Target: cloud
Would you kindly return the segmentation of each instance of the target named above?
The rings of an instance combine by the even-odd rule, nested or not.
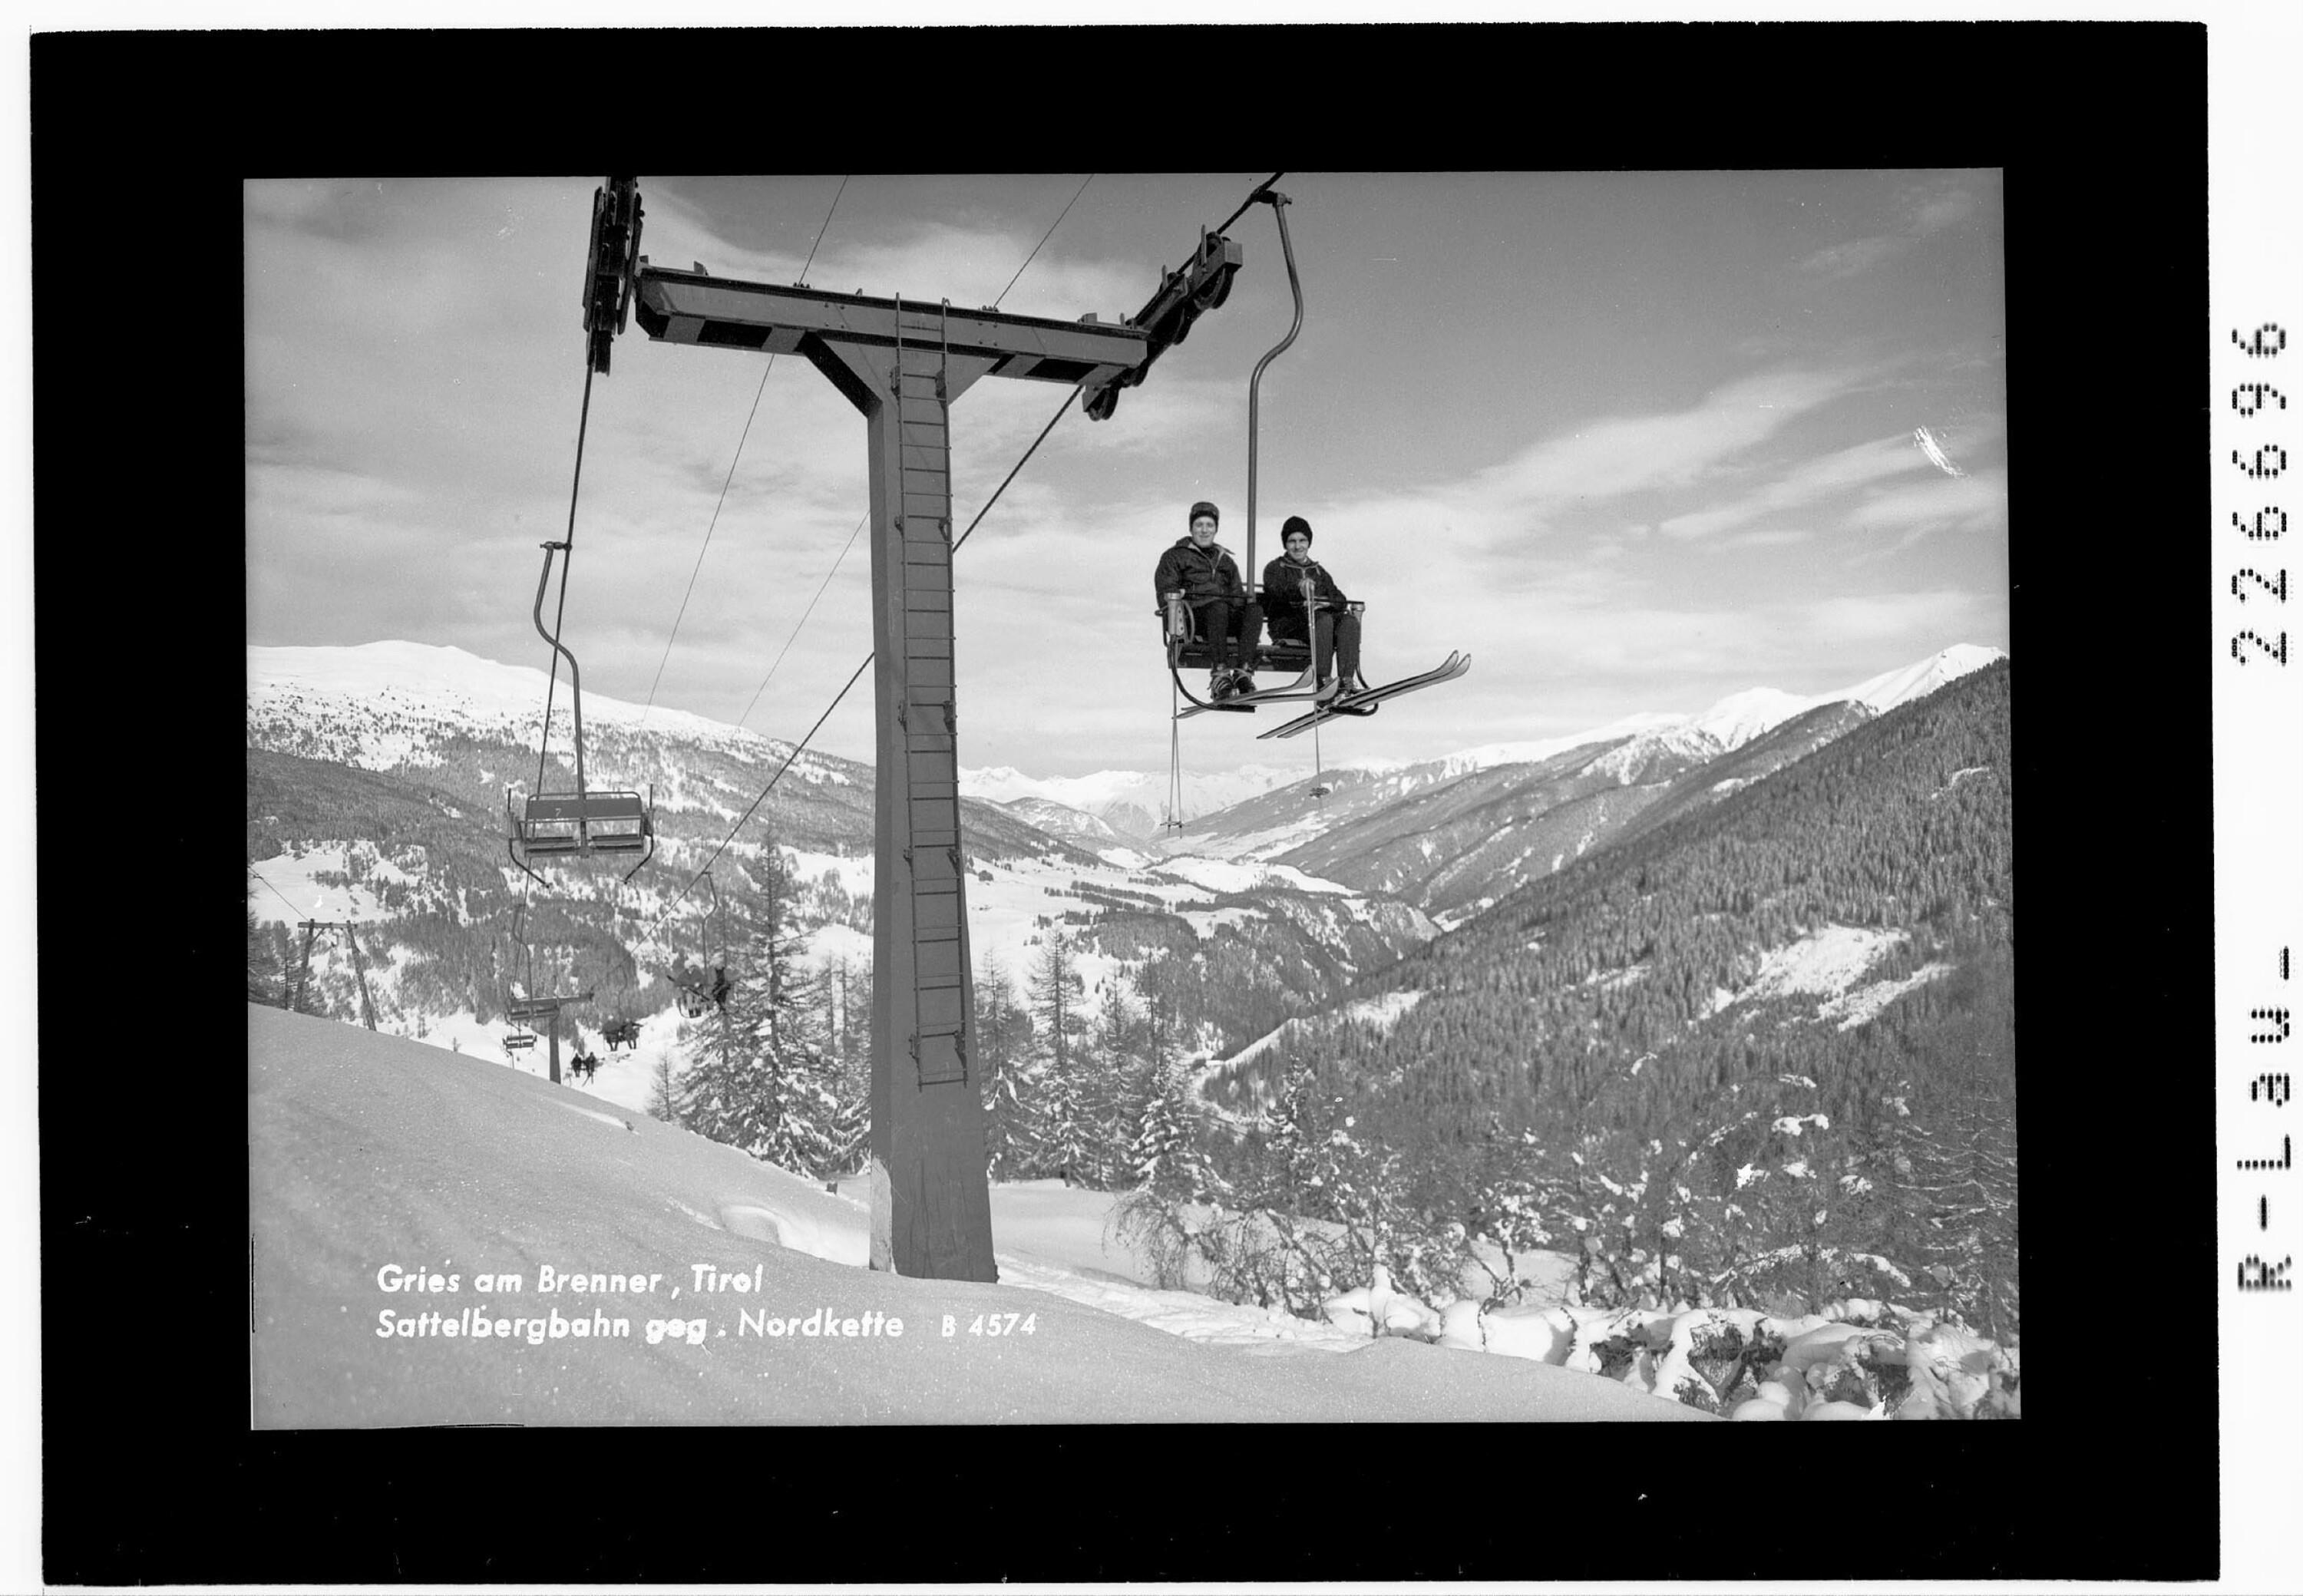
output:
[[[839,212],[811,262],[805,253],[761,249],[733,241],[688,205],[670,195],[649,195],[642,248],[655,265],[681,270],[699,262],[712,275],[782,284],[798,282],[805,266],[808,285],[828,291],[897,298],[932,311],[948,299],[955,311],[997,305],[1003,312],[1072,321],[1091,311],[1115,322],[1138,308],[1158,281],[1139,260],[1094,260],[1066,253],[1060,238],[1033,255],[1043,233],[1021,228],[928,223],[905,226],[890,236],[858,239],[839,226]]]
[[[1777,478],[1729,503],[1667,519],[1658,525],[1663,535],[1685,541],[1706,537],[1753,520],[1778,516],[1885,477],[1925,469],[1910,452],[1908,437],[1869,440],[1819,457],[1791,469]]]
[[[1888,365],[1827,352],[1767,369],[1725,329],[1606,412],[1571,424],[1480,412],[1455,440],[1460,469],[1409,445],[1342,452],[1391,416],[1447,416],[1447,390],[1413,360],[1371,393],[1329,346],[1309,338],[1264,381],[1258,562],[1275,555],[1278,519],[1304,513],[1345,590],[1368,603],[1367,670],[1388,679],[1469,649],[1474,673],[1379,720],[1331,731],[1326,757],[1410,756],[1604,723],[1627,708],[1689,712],[1749,686],[1839,687],[1958,640],[2004,643],[2004,599],[1893,595],[1807,612],[1848,586],[1849,562],[1813,557],[1835,530],[1853,529],[1869,559],[1962,525],[2004,528],[2004,451],[1986,447],[1968,410],[1885,413]],[[576,283],[595,179],[509,182],[250,184],[245,209],[248,552],[250,640],[343,643],[400,635],[519,663],[549,662],[530,619],[543,540],[564,535],[584,390]],[[591,394],[565,630],[588,690],[737,720],[854,534],[866,502],[865,420],[803,359],[662,347],[628,332]],[[1246,370],[1287,320],[1286,292],[1267,277],[1260,322],[1252,283],[1101,424],[1067,412],[1000,497],[954,565],[968,763],[1159,768],[1170,730],[1150,572],[1194,497],[1225,505],[1225,543],[1244,553]],[[999,296],[1070,190],[1014,227],[949,209],[939,225],[831,226],[808,278],[826,289]],[[775,736],[804,732],[872,645],[868,539],[857,537],[747,722]],[[796,279],[832,187],[827,179],[809,212],[721,224],[651,190],[646,247],[654,260],[774,283]],[[1066,396],[1059,385],[984,380],[951,413],[955,533],[982,509]],[[1009,292],[1004,308],[1059,317],[1132,311],[1153,285],[1148,261],[1064,253],[1067,227]],[[1186,723],[1186,768],[1312,756],[1303,745],[1256,743],[1270,717]],[[871,756],[868,683],[826,723],[819,746]],[[2004,578],[1979,539],[1956,545],[1964,570],[1913,584],[1947,590]],[[1943,477],[1911,442],[1920,419],[1981,481]],[[1936,190],[1911,200],[1907,225],[1953,225],[1959,204]]]
[[[1974,196],[1964,188],[1952,187],[1918,192],[1906,198],[1910,232],[1915,236],[1926,236],[1962,222],[1977,208]]]
[[[1648,416],[1599,418],[1566,435],[1535,443],[1502,465],[1480,472],[1455,497],[1497,514],[1537,515],[1561,504],[1613,498],[1651,489],[1687,486],[1717,465],[1767,440],[1793,420],[1850,390],[1863,376],[1853,370],[1778,370],[1732,382],[1714,390],[1686,410]]]
[[[1953,589],[1832,596],[1801,606],[1793,618],[1807,640],[1816,644],[1869,643],[1878,646],[1885,657],[1910,662],[1922,656],[1928,648],[1944,646],[1948,640],[1992,636],[2004,632],[2006,604],[2004,595],[1982,595]]]
[[[1850,277],[1894,258],[1910,247],[1909,239],[1877,235],[1821,249],[1801,262],[1799,270],[1832,278]]]
[[[1990,471],[1953,478],[1936,478],[1868,497],[1850,512],[1846,522],[1856,530],[1873,533],[1900,532],[1902,536],[1884,553],[1897,553],[1926,538],[1946,532],[2004,531],[2007,517],[2007,492],[2004,472]]]
[[[1800,262],[1799,270],[1830,278],[1843,278],[1861,273],[1899,257],[1919,241],[1959,225],[1975,213],[1978,202],[1970,189],[1949,181],[1937,181],[1909,187],[1895,198],[1894,206],[1900,224],[1891,232],[1858,238],[1818,250]]]

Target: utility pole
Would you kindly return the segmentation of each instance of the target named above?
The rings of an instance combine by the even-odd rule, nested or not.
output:
[[[875,671],[875,844],[870,1266],[914,1277],[995,1281],[983,1106],[966,1029],[972,1009],[972,975],[957,780],[956,655],[952,616],[949,409],[978,379],[991,375],[1076,386],[1100,419],[1201,311],[1220,304],[1243,258],[1237,245],[1212,233],[1128,323],[1069,322],[921,300],[827,292],[651,267],[637,252],[641,219],[636,180],[613,178],[595,194],[591,275],[585,301],[588,366],[604,373],[609,342],[635,302],[641,329],[659,342],[805,356],[866,418]]]
[[[315,933],[322,924],[310,919],[299,923],[304,934],[301,962],[292,998],[289,1007],[292,1012],[302,1012],[301,1007],[308,975],[310,956]]]
[[[372,1033],[376,1030],[375,1017],[371,997],[365,980],[364,967],[356,938],[356,923],[347,922],[343,926],[351,952],[361,995],[363,1018],[367,1026]]]

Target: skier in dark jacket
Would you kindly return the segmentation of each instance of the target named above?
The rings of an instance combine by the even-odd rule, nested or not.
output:
[[[1180,591],[1195,616],[1199,637],[1215,647],[1217,663],[1211,674],[1210,696],[1216,698],[1253,691],[1253,654],[1262,622],[1261,612],[1246,589],[1233,555],[1215,542],[1219,518],[1216,505],[1201,501],[1191,507],[1188,535],[1163,553],[1155,573],[1156,601],[1164,607],[1168,594]]]
[[[1312,530],[1303,517],[1291,516],[1283,523],[1282,539],[1286,553],[1264,567],[1261,587],[1272,638],[1303,643],[1308,640],[1305,597],[1316,602],[1317,633],[1313,651],[1321,699],[1349,689],[1359,675],[1360,616],[1346,609],[1349,602],[1325,568],[1311,558]]]

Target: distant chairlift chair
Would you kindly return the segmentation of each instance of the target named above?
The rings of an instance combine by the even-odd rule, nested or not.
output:
[[[700,950],[709,970],[687,967],[682,955],[670,973],[678,992],[677,1003],[682,1015],[690,1019],[702,1019],[716,1007],[724,1009],[733,984],[726,973],[727,957],[723,941],[716,964],[713,961],[712,942],[719,929],[720,904],[714,879],[707,869],[699,876],[711,890],[712,906],[706,919],[706,933]]]
[[[589,1001],[593,994],[587,991],[548,996],[536,996],[533,953],[525,942],[523,928],[526,904],[514,905],[513,939],[520,950],[519,994],[506,991],[506,1018],[516,1025],[531,1026],[539,1019],[551,1024],[563,1006]],[[507,1046],[524,1047],[533,1045],[535,1039],[531,1034],[524,1041],[507,1041]]]

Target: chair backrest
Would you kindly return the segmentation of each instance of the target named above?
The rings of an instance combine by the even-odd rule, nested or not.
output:
[[[570,853],[590,849],[609,852],[637,852],[647,846],[653,824],[644,800],[637,791],[611,790],[536,795],[527,798],[518,818],[521,846],[531,853]]]

